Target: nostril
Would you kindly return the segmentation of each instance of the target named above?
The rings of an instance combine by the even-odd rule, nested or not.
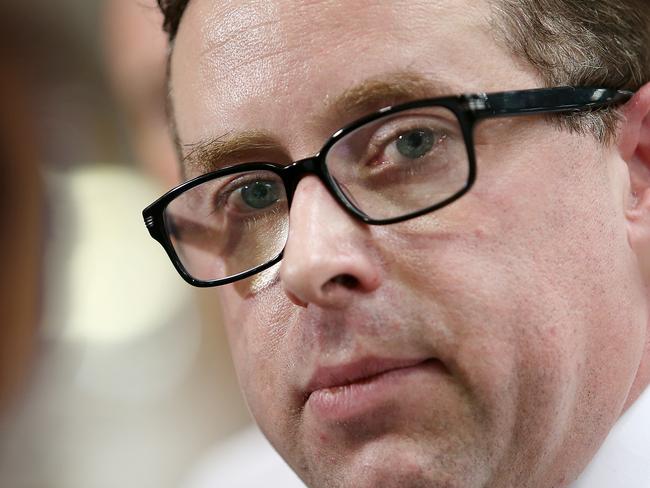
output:
[[[360,285],[359,280],[355,277],[349,274],[342,274],[333,278],[330,283],[343,286],[344,288],[351,289],[355,289]]]

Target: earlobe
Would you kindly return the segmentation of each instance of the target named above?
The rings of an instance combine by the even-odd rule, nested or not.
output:
[[[627,216],[629,242],[636,254],[646,283],[650,284],[650,83],[639,90],[632,100],[625,106],[623,113],[623,121],[620,129],[618,145],[619,153],[627,164],[629,174],[631,196],[629,200],[630,204],[626,210]]]

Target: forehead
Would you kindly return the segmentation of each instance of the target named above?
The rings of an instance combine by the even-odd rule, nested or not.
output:
[[[172,58],[171,90],[179,136],[184,143],[198,142],[229,131],[260,130],[276,133],[280,126],[297,134],[327,100],[367,79],[376,79],[387,73],[415,72],[460,92],[502,90],[536,86],[532,73],[515,70],[512,57],[496,42],[490,26],[491,11],[486,1],[445,0],[378,2],[363,0],[353,2],[272,0],[263,2],[255,1],[192,0],[181,23]]]

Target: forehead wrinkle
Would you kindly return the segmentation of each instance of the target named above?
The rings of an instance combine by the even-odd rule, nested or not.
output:
[[[281,41],[281,21],[277,14],[277,7],[271,2],[236,2],[230,8],[212,9],[206,15],[201,25],[201,32],[200,69],[204,77],[218,82],[229,74],[240,70],[246,66],[261,65],[258,69],[263,70],[265,64],[271,63],[284,53],[287,48]],[[268,49],[272,45],[276,45],[275,49]]]
[[[201,58],[201,72],[205,78],[217,82],[227,79],[232,73],[240,71],[245,67],[258,66],[257,70],[267,71],[270,64],[281,64],[284,59],[277,60],[286,55],[287,51],[300,48],[300,46],[283,44],[274,49],[268,49],[268,43],[261,38],[253,39],[243,39],[234,35],[231,39],[223,41],[220,47],[209,46],[205,49]],[[228,62],[223,51],[237,51],[237,56],[232,56]]]
[[[207,30],[206,41],[205,46],[200,52],[201,57],[208,57],[220,49],[231,43],[235,42],[240,43],[242,38],[246,38],[253,30],[277,25],[279,21],[277,19],[273,20],[269,20],[257,23],[253,25],[244,25],[234,28],[225,21],[221,21],[219,25],[231,27],[228,29],[221,28],[216,32]]]
[[[263,153],[268,154],[286,153],[282,145],[271,135],[265,131],[255,130],[249,130],[232,135],[232,131],[205,141],[184,145],[188,150],[187,155],[183,157],[183,164],[186,170],[192,170],[207,173],[235,163],[241,158],[247,155]]]
[[[260,37],[257,31],[266,28],[263,34],[267,35],[270,33],[268,28],[279,23],[277,16],[277,11],[272,2],[256,2],[255,4],[240,2],[225,6],[223,2],[211,2],[208,6],[204,6],[200,14],[202,18],[200,25],[200,37],[205,48],[200,51],[202,56],[209,54],[213,51],[226,46],[231,43],[240,44],[242,40],[249,40]],[[270,29],[272,33],[276,29]]]

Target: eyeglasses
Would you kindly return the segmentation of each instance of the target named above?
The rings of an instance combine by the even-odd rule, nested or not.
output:
[[[249,277],[281,261],[289,231],[289,213],[295,190],[302,177],[314,174],[346,212],[369,225],[387,225],[414,218],[449,205],[469,191],[476,179],[476,159],[473,137],[474,127],[479,120],[499,117],[538,114],[583,112],[623,103],[633,96],[633,92],[600,88],[559,87],[488,94],[477,94],[422,100],[385,108],[354,122],[333,134],[317,154],[287,166],[265,162],[240,164],[194,178],[171,190],[143,211],[145,223],[152,237],[162,245],[179,273],[190,284],[201,287],[217,286]]]

